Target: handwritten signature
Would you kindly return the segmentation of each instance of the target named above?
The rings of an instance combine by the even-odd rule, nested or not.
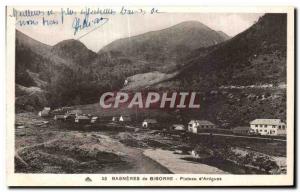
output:
[[[79,37],[78,39],[79,39],[85,36],[91,32],[97,29],[109,21],[109,18],[99,17],[91,19],[89,19],[89,15],[87,14],[85,14],[83,19],[78,17],[75,17],[73,22],[72,27],[74,30],[74,36],[82,30],[87,29],[92,27],[96,27],[93,30],[89,31],[85,34]]]

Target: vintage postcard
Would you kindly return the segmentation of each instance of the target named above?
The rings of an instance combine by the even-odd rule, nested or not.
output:
[[[6,9],[7,31],[6,38],[7,68],[7,123],[6,128],[7,136],[7,186],[13,186],[166,186],[294,186],[294,7],[152,7],[88,7],[34,7],[11,6]]]

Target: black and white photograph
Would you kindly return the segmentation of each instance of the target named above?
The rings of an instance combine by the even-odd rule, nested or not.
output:
[[[7,111],[8,153],[8,163],[11,185],[44,185],[41,181],[48,185],[78,185],[63,178],[76,177],[83,185],[102,186],[125,186],[135,184],[139,186],[202,186],[224,185],[245,186],[251,176],[250,185],[293,185],[294,133],[294,55],[293,51],[294,11],[292,7],[271,8],[217,9],[153,7],[33,7],[7,7],[7,48],[9,55],[7,66],[10,107]]]

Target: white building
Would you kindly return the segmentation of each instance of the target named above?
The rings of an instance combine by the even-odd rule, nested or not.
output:
[[[41,117],[48,117],[50,114],[50,109],[51,111],[50,107],[44,107],[44,109],[37,114]]]
[[[251,132],[262,135],[286,135],[286,124],[279,119],[256,119],[250,122],[250,124]]]
[[[95,123],[98,122],[99,118],[100,117],[94,116],[91,118],[91,123]]]
[[[114,116],[112,118],[113,123],[114,122],[118,121],[118,118]]]
[[[158,122],[157,121],[156,119],[145,119],[142,123],[142,127],[147,128],[152,126],[156,126]]]
[[[194,133],[198,133],[198,129],[207,129],[216,128],[216,127],[212,122],[205,120],[191,120],[188,124],[188,131]]]
[[[122,115],[119,117],[119,122],[127,122],[131,121],[131,120],[130,116]]]
[[[75,123],[89,123],[90,122],[90,118],[84,115],[79,115],[75,117]]]
[[[173,124],[170,128],[171,130],[178,131],[186,131],[186,129],[184,125],[182,124]]]

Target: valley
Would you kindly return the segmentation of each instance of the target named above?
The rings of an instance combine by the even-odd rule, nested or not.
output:
[[[118,39],[108,44],[95,53],[79,40],[67,39],[52,45],[46,45],[16,30],[15,99],[15,171],[19,173],[149,173],[154,174],[165,173],[242,174],[286,174],[286,144],[287,116],[287,30],[287,14],[274,14],[262,15],[252,26],[233,37],[229,36],[221,31],[213,30],[199,21],[185,21],[164,29]],[[101,96],[106,93],[121,92],[127,93],[154,92],[159,93],[192,92],[199,95],[200,108],[173,109],[165,108],[144,109],[136,107],[128,108],[120,106],[106,109],[100,106],[99,101]],[[285,129],[285,136],[277,135],[277,130]],[[91,124],[93,119],[100,119],[101,123]],[[266,128],[265,132],[258,133],[258,125],[260,129]],[[255,120],[268,123],[251,124]],[[156,124],[156,128],[148,128],[148,124]],[[257,126],[257,132],[253,134],[253,126]],[[272,131],[267,132],[268,126],[276,131]],[[269,134],[267,138],[262,138],[263,134]],[[240,133],[234,133],[236,127]],[[41,115],[45,109],[46,115]]]
[[[129,92],[134,91],[197,91],[201,96],[201,110],[197,113],[186,111],[182,114],[185,119],[199,117],[213,121],[224,127],[242,125],[258,117],[254,114],[261,113],[261,117],[286,119],[286,49],[286,31],[282,30],[286,24],[286,16],[281,14],[267,14],[259,19],[253,26],[232,38],[219,31],[214,31],[201,23],[194,21],[187,21],[163,30],[153,31],[136,36],[117,40],[104,47],[97,53],[90,50],[78,40],[67,40],[60,42],[53,46],[43,44],[17,31],[16,40],[16,111],[20,112],[41,110],[44,106],[57,107],[91,104],[99,102],[100,96],[106,92],[114,92],[120,90]],[[245,87],[237,90],[233,87]],[[271,85],[271,87],[265,87],[261,85]],[[241,121],[240,114],[244,114]],[[230,86],[234,89],[226,89]]]

